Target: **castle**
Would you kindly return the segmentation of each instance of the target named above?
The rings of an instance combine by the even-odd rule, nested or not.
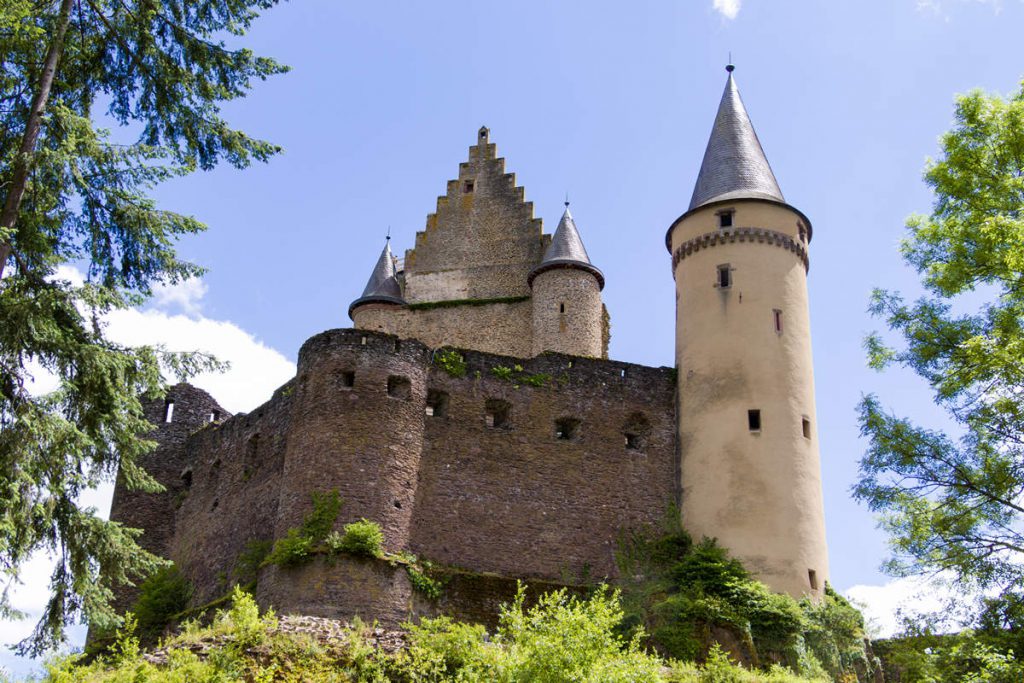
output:
[[[297,375],[254,412],[231,416],[203,391],[182,383],[146,409],[159,447],[142,463],[167,489],[158,495],[116,488],[111,519],[143,530],[142,545],[175,561],[194,586],[196,605],[218,597],[238,575],[248,547],[282,538],[310,511],[312,492],[337,490],[344,502],[335,527],[364,517],[381,525],[387,550],[426,557],[448,575],[440,598],[416,593],[406,572],[382,560],[355,557],[319,558],[297,567],[262,566],[256,584],[257,601],[285,613],[400,621],[412,614],[446,613],[487,622],[520,578],[536,585],[577,585],[617,576],[616,541],[631,530],[659,524],[671,512],[695,538],[715,537],[772,589],[796,596],[820,596],[828,575],[814,397],[806,280],[811,222],[786,203],[741,101],[731,68],[690,204],[668,228],[666,241],[677,292],[676,368],[655,368],[608,360],[609,321],[601,297],[605,276],[590,260],[568,206],[553,235],[547,237],[484,128],[401,265],[386,243],[363,294],[348,307],[355,328],[326,331],[309,339],[299,352]]]

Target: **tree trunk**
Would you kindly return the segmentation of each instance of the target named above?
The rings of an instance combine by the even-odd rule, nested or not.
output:
[[[54,33],[45,59],[37,91],[34,97],[20,147],[14,161],[12,178],[9,192],[0,215],[0,229],[13,231],[23,197],[25,192],[42,121],[64,45],[65,36],[70,22],[70,15],[74,0],[62,0]],[[12,248],[10,240],[0,241],[0,277],[2,277],[5,265]]]

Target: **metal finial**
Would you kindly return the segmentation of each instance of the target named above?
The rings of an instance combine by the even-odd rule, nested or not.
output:
[[[391,226],[389,225],[387,229],[386,238],[386,240],[390,241],[390,236]]]
[[[567,191],[566,193],[565,200],[564,204],[566,208],[568,208],[570,203],[569,199],[569,195]]]
[[[735,68],[732,58],[731,51],[729,51],[728,56],[729,57],[728,62],[726,69],[729,73],[733,72]]]

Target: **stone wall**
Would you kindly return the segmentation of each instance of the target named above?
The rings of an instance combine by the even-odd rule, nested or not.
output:
[[[292,410],[293,381],[280,388],[268,402],[247,414],[240,414],[220,424],[212,424],[194,434],[185,445],[192,469],[191,484],[176,513],[176,533],[170,556],[176,561],[194,585],[196,602],[202,604],[221,595],[235,583],[252,579],[240,575],[239,561],[256,543],[273,541]]]
[[[418,340],[434,348],[450,346],[524,358],[532,356],[531,302],[527,300],[508,303],[470,304],[425,308],[402,308],[394,306],[366,305],[356,310],[354,323],[357,328],[387,333]]]
[[[300,352],[297,376],[257,410],[216,423],[182,421],[175,440],[164,445],[153,468],[165,479],[179,478],[172,505],[160,495],[135,498],[129,507],[119,486],[113,519],[147,529],[146,536],[172,557],[196,586],[196,605],[217,598],[241,578],[238,560],[255,544],[283,537],[311,509],[311,492],[338,490],[343,502],[336,528],[362,517],[381,523],[388,551],[408,550],[440,564],[462,568],[453,590],[436,608],[479,618],[509,596],[509,582],[474,599],[469,576],[485,573],[572,585],[615,575],[615,542],[623,530],[661,522],[677,498],[674,435],[674,373],[668,369],[549,354],[529,360],[465,351],[466,375],[456,378],[432,363],[433,350],[418,342],[361,330],[332,330],[309,339]],[[412,610],[431,614],[429,605],[416,607],[404,570],[341,556],[332,565],[319,559],[299,569],[265,568],[260,572],[257,595],[261,604],[285,612],[400,620]],[[185,386],[175,414],[209,416],[210,398]]]
[[[510,380],[499,379],[492,369],[513,366],[507,358],[467,352],[468,376],[458,379],[436,368],[431,372],[429,388],[447,394],[446,411],[426,418],[424,457],[421,464],[412,542],[413,552],[440,562],[503,575],[555,579],[615,576],[615,544],[621,530],[661,521],[675,500],[674,380],[672,370],[547,354],[523,363]],[[488,407],[507,406],[506,423],[490,427]],[[547,377],[540,387],[531,386],[528,378]]]

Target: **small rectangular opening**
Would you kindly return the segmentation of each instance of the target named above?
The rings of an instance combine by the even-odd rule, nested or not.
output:
[[[819,587],[817,578],[816,571],[812,569],[808,569],[808,574],[810,586],[812,590],[818,590]]]
[[[802,433],[805,438],[810,439],[811,437],[811,426],[810,419],[806,416],[802,418]]]
[[[342,371],[339,375],[339,382],[342,389],[350,389],[354,387],[355,375],[354,371]]]
[[[426,406],[426,415],[433,417],[445,417],[447,414],[449,397],[447,393],[437,390],[432,389],[428,391]]]
[[[474,180],[466,180],[463,188],[465,193],[472,193],[474,190]]]
[[[733,211],[723,211],[718,214],[719,220],[719,228],[725,228],[732,227],[733,223]]]
[[[485,403],[485,422],[486,426],[496,428],[506,428],[510,427],[511,406],[508,402],[498,399],[488,399]]]
[[[564,302],[562,303],[560,303],[560,313],[565,313],[565,306]]]
[[[761,429],[761,415],[759,409],[748,410],[748,429],[752,432],[759,432]]]
[[[174,407],[174,401],[170,400],[165,401],[165,408],[164,423],[171,423],[173,419]]]
[[[411,395],[411,383],[408,378],[401,376],[389,376],[387,384],[387,392],[390,397],[404,400],[408,400]]]
[[[717,267],[717,283],[719,288],[727,288],[731,287],[731,268],[729,264],[722,264]]]
[[[209,422],[213,423],[218,421],[220,419],[220,415],[219,411],[210,411],[209,418]]]
[[[773,309],[773,313],[774,329],[777,334],[782,334],[783,330],[782,310],[778,309]]]
[[[581,421],[577,419],[568,417],[556,420],[555,427],[555,435],[558,440],[574,440],[579,438]]]

